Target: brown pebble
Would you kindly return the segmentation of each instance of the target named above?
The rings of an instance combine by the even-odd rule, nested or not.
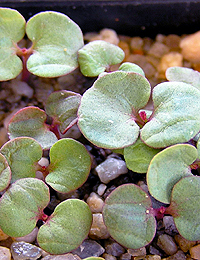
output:
[[[11,258],[11,253],[9,248],[4,247],[0,246],[0,259],[3,260],[10,260]]]
[[[146,248],[144,247],[137,249],[128,249],[127,252],[131,255],[135,257],[136,256],[145,256],[146,254]]]
[[[123,51],[124,51],[125,55],[124,61],[126,61],[126,58],[130,55],[130,51],[129,44],[128,43],[124,41],[120,41],[118,45]]]
[[[166,37],[164,41],[164,42],[166,45],[167,46],[172,50],[179,50],[179,46],[181,38],[180,37],[180,36],[173,34],[171,34],[167,36]]]
[[[166,234],[163,234],[158,237],[157,245],[167,254],[170,255],[172,255],[176,253],[178,249],[176,244],[173,238],[170,236]]]
[[[115,260],[118,259],[114,256],[110,254],[104,253],[103,256],[104,259],[107,260]]]
[[[104,206],[104,201],[94,192],[93,191],[87,199],[87,203],[90,208],[90,210],[94,213],[98,213],[102,212],[103,204]]]
[[[148,54],[157,58],[161,58],[164,55],[169,52],[169,47],[168,47],[162,43],[158,42],[155,42],[150,48]]]
[[[197,259],[195,260],[200,260],[200,244],[197,245],[192,247],[191,247],[189,251],[192,258]]]
[[[104,223],[102,214],[98,213],[94,214],[93,215],[93,220],[91,228],[89,233],[89,237],[93,239],[106,239],[110,237],[110,236]]]
[[[187,252],[190,248],[196,244],[196,242],[192,241],[190,241],[182,237],[182,236],[178,234],[174,236],[175,240],[183,252]]]
[[[167,260],[186,260],[186,257],[183,251],[179,250],[173,255],[163,259],[164,260],[164,259]]]

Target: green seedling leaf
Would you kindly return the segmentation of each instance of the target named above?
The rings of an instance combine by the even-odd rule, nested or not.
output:
[[[49,169],[49,173],[46,178],[46,183],[50,185],[54,189],[60,192],[67,193],[80,187],[86,180],[89,174],[91,166],[91,160],[89,154],[84,146],[79,142],[69,138],[63,138],[57,142],[51,147],[50,152],[50,161],[51,163]]]
[[[159,152],[160,152],[160,149],[155,149],[150,147],[145,144],[139,139],[133,145],[124,148],[124,156],[126,163],[127,167],[131,170],[138,173],[146,173],[148,169],[150,162],[155,155]]]
[[[141,131],[141,139],[149,146],[156,148],[160,148],[169,146],[174,144],[186,142],[188,141],[198,133],[200,128],[200,116],[199,112],[200,108],[200,91],[193,87],[189,84],[180,82],[165,82],[160,84],[159,84],[154,88],[153,92],[154,112],[149,122],[147,122]]]
[[[81,100],[81,104],[78,111],[78,126],[86,138],[96,145],[102,147],[112,149],[116,149],[131,145],[137,140],[139,133],[139,127],[136,122],[139,116],[138,111],[147,104],[150,94],[151,88],[148,81],[142,75],[131,72],[117,71],[116,72],[108,73],[100,76],[91,88],[85,92]]]
[[[27,137],[20,137],[13,139],[4,144],[0,150],[0,153],[4,155],[7,160],[12,172],[12,177],[11,182],[13,182],[19,179],[24,178],[31,177],[35,177],[36,169],[35,167],[42,156],[42,148],[38,142],[31,138]]]
[[[174,187],[172,193],[171,202],[170,206],[167,211],[170,214],[174,217],[175,224],[180,234],[186,239],[192,241],[196,241],[200,239],[200,206],[199,202],[200,194],[200,176],[192,176],[190,177],[186,177],[181,179]]]
[[[173,186],[182,178],[186,176],[192,175],[191,170],[189,166],[191,164],[196,160],[198,155],[197,150],[194,146],[187,144],[177,144],[165,149],[156,155],[155,155],[150,164],[148,169],[147,176],[147,182],[149,191],[153,197],[162,202],[168,204],[170,203],[171,194]]]
[[[67,16],[63,14],[56,12],[50,11],[42,12],[32,17],[27,23],[26,29],[26,33],[28,37],[33,43],[33,55],[30,56],[27,63],[27,67],[30,72],[38,76],[45,77],[57,77],[69,73],[78,67],[77,54],[78,50],[83,46],[83,36],[81,30],[78,25],[74,22]]]
[[[0,153],[0,191],[2,191],[7,188],[10,183],[11,177],[11,170],[5,157]]]
[[[44,150],[52,146],[57,140],[57,138],[55,134],[49,130],[48,126],[45,123],[46,119],[46,115],[44,111],[36,107],[31,106],[22,109],[17,112],[12,118],[9,124],[8,129],[10,139],[23,136],[31,137],[33,138],[40,143]]]
[[[34,228],[38,219],[40,219],[43,213],[43,209],[46,207],[50,200],[49,195],[49,190],[47,186],[41,180],[33,178],[25,178],[19,180],[12,184],[10,188],[3,195],[0,200],[0,227],[3,231],[3,232],[12,237],[19,237],[24,236],[30,233]]]
[[[97,76],[101,73],[102,73],[111,65],[117,64],[123,61],[125,55],[123,50],[119,47],[115,45],[101,40],[96,40],[98,41],[93,41],[87,44],[81,49],[78,52],[78,59],[81,71],[84,76],[93,77]]]
[[[198,155],[198,159],[200,159],[200,137],[197,142],[197,147]]]
[[[45,110],[48,115],[52,117],[57,124],[59,124],[60,130],[64,134],[68,129],[72,125],[76,122],[77,118],[77,111],[80,103],[81,97],[81,95],[70,91],[63,90],[61,91],[53,92],[48,98],[46,103]]]
[[[145,77],[145,74],[141,67],[136,64],[129,62],[125,62],[121,64],[119,68],[119,70],[129,72],[133,72],[138,73]]]
[[[150,197],[143,190],[137,186],[133,184],[127,184],[118,187],[107,197],[103,211],[103,215],[105,224],[111,236],[119,243],[125,247],[135,249],[142,247],[146,245],[151,242],[154,237],[156,230],[156,221],[152,212],[151,203]]]
[[[38,238],[38,242],[41,248],[48,252],[52,254],[62,254],[71,251],[75,249],[81,244],[88,234],[92,223],[92,214],[90,210],[88,205],[84,202],[80,200],[76,199],[69,199],[62,202],[56,207],[54,212],[46,223],[39,229]]]
[[[0,61],[1,59],[0,66],[0,81],[9,80],[14,78],[18,76],[22,70],[22,68],[23,68],[21,59],[16,55],[16,49],[15,51],[16,43],[18,42],[24,37],[25,31],[25,20],[21,14],[18,11],[7,8],[0,8]]]
[[[190,84],[194,87],[200,90],[200,74],[199,72],[189,68],[179,67],[171,67],[167,69],[166,73],[166,77],[169,81],[173,81],[184,82]]]

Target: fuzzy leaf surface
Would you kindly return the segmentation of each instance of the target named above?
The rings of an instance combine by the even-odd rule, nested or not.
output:
[[[129,62],[125,62],[121,64],[119,68],[119,70],[123,71],[132,72],[138,73],[145,77],[145,74],[141,67],[136,64]]]
[[[39,229],[38,238],[38,242],[41,248],[48,252],[52,254],[61,254],[72,251],[72,250],[77,248],[83,241],[87,236],[89,232],[92,222],[92,214],[90,210],[88,205],[83,201],[76,199],[69,199],[62,202],[55,208],[55,210],[47,222]]]
[[[0,191],[2,191],[7,188],[10,182],[11,178],[11,170],[5,157],[0,153]]]
[[[10,188],[3,195],[0,200],[0,226],[4,233],[12,237],[19,237],[24,236],[30,233],[34,228],[38,220],[41,216],[45,207],[46,207],[50,200],[49,195],[49,190],[47,186],[44,182],[38,179],[32,178],[25,178],[19,180],[12,184]]]
[[[115,45],[102,40],[97,40],[91,42],[87,44],[81,49],[78,52],[78,61],[80,65],[80,69],[83,75],[90,77],[94,77],[99,75],[99,74],[104,72],[110,65],[118,64],[119,63],[123,60],[125,55],[123,50],[119,47]]]
[[[61,91],[54,92],[48,97],[45,108],[46,113],[54,119],[59,125],[60,130],[63,134],[69,126],[77,119],[77,112],[81,99],[81,95],[70,91],[63,90]]]
[[[198,133],[200,129],[200,116],[199,112],[200,108],[200,91],[195,88],[189,84],[180,82],[164,82],[156,86],[153,91],[154,113],[150,121],[145,124],[141,131],[141,139],[149,146],[157,148],[166,147],[174,144],[186,142],[188,141]]]
[[[25,20],[21,14],[17,11],[9,8],[0,8],[0,81],[9,80],[14,78],[18,76],[22,70],[22,62],[20,58],[16,55],[15,48],[14,44],[15,44],[21,40],[24,36],[25,32]]]
[[[43,77],[56,77],[70,73],[72,71],[78,67],[77,54],[78,50],[83,46],[83,36],[81,30],[78,25],[74,22],[67,16],[58,12],[48,11],[39,13],[32,17],[27,23],[26,29],[26,33],[28,37],[33,43],[33,54],[29,58],[27,63],[27,67],[29,71],[35,75]]]
[[[151,160],[159,151],[160,153],[160,149],[155,149],[150,147],[145,144],[139,139],[132,145],[124,148],[124,156],[126,163],[127,167],[131,170],[138,173],[146,173]]]
[[[85,137],[93,143],[98,146],[111,149],[116,149],[131,145],[137,140],[139,133],[139,127],[134,120],[136,120],[135,115],[139,110],[147,104],[150,94],[150,86],[148,81],[142,76],[133,72],[115,71],[117,72],[107,73],[99,77],[91,88],[85,92],[81,100],[81,104],[78,111],[78,126]]]
[[[80,187],[86,180],[89,174],[91,166],[91,160],[89,154],[84,146],[79,142],[69,138],[63,138],[55,143],[50,150],[50,161],[51,163],[49,169],[49,173],[45,180],[52,188],[60,192],[66,193],[76,189]]]
[[[142,247],[146,245],[151,242],[155,234],[156,228],[156,221],[154,217],[151,213],[151,201],[149,196],[142,189],[137,186],[133,184],[128,184],[117,187],[107,198],[103,210],[103,215],[105,224],[111,236],[119,243],[125,247],[135,249]]]
[[[11,168],[12,176],[11,182],[13,182],[21,178],[34,177],[36,172],[35,166],[42,156],[42,148],[38,142],[31,138],[25,137],[19,137],[14,139],[13,139],[4,144],[0,150],[0,152],[4,155],[7,160],[10,167]]]
[[[199,90],[200,90],[200,74],[199,72],[189,68],[179,67],[171,67],[167,69],[166,73],[166,77],[169,81],[173,81],[184,82],[190,84]]]
[[[192,176],[190,177],[186,177],[181,179],[173,188],[171,202],[170,207],[168,211],[174,218],[175,224],[180,234],[186,239],[192,241],[196,241],[200,239],[200,206],[199,202],[200,194],[200,176]]]
[[[17,112],[12,118],[9,124],[8,130],[10,139],[12,139],[18,137],[25,136],[34,138],[36,141],[40,143],[44,150],[50,147],[57,141],[57,137],[56,136],[53,132],[49,131],[48,127],[45,123],[46,119],[46,115],[44,111],[36,107],[31,106],[22,109]]]
[[[162,202],[168,204],[170,203],[171,193],[174,185],[182,178],[186,176],[192,175],[191,170],[189,166],[191,164],[196,160],[198,155],[197,150],[194,146],[187,144],[178,144],[167,148],[162,151],[156,155],[155,155],[150,164],[148,169],[147,176],[147,182],[149,191],[153,197]]]

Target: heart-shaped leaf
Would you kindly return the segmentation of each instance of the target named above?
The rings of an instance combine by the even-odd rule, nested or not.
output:
[[[78,60],[82,74],[89,77],[94,77],[99,75],[99,74],[104,72],[110,65],[118,64],[119,63],[123,60],[125,55],[123,50],[117,46],[108,42],[100,40],[96,40],[91,42],[87,44],[81,49],[78,52]]]
[[[109,73],[107,73],[99,77],[91,88],[85,92],[81,100],[81,104],[78,111],[78,126],[86,138],[96,145],[105,148],[116,149],[131,145],[137,140],[139,133],[139,126],[134,122],[139,118],[138,111],[147,104],[150,94],[151,89],[148,81],[144,77],[137,73],[120,71]]]
[[[33,138],[40,143],[44,150],[50,147],[57,141],[57,137],[56,136],[53,132],[49,131],[48,127],[45,123],[46,119],[46,115],[44,111],[36,107],[31,106],[22,109],[17,112],[12,118],[9,124],[8,129],[10,139],[23,136],[31,137]]]
[[[189,68],[181,67],[171,67],[167,69],[166,73],[166,77],[169,81],[173,81],[184,82],[190,84],[199,90],[200,90],[200,74],[199,72]]]
[[[145,77],[145,74],[141,67],[136,64],[129,62],[125,62],[121,64],[119,68],[119,70],[123,71],[132,72],[138,73]]]
[[[171,203],[169,209],[168,207],[167,213],[171,214],[174,218],[175,224],[180,234],[186,239],[192,241],[196,241],[200,239],[200,206],[199,202],[200,192],[200,176],[192,176],[190,177],[186,177],[181,179],[174,187],[172,191]]]
[[[166,82],[159,84],[154,88],[153,92],[154,112],[150,121],[144,125],[144,126],[141,130],[141,139],[149,146],[157,148],[166,147],[174,144],[186,142],[188,141],[198,133],[200,129],[200,91],[195,88],[189,84],[180,82]]]
[[[56,207],[54,212],[49,219],[39,230],[38,236],[37,240],[41,248],[48,252],[52,254],[61,254],[72,251],[72,250],[77,248],[81,244],[88,234],[92,223],[92,214],[90,210],[88,205],[83,201],[76,199],[70,199],[62,202]]]
[[[11,182],[13,182],[19,179],[24,178],[31,177],[35,177],[36,170],[35,167],[38,161],[41,159],[42,155],[42,149],[39,143],[33,139],[32,138],[24,137],[18,137],[4,144],[0,150],[0,152],[4,155],[7,160],[12,172],[12,178]]]
[[[33,43],[33,54],[29,58],[27,63],[27,67],[30,72],[38,76],[45,77],[57,77],[69,73],[78,67],[77,54],[78,50],[83,46],[83,36],[81,30],[78,25],[74,22],[67,16],[63,14],[56,12],[50,11],[42,12],[32,17],[27,23],[26,29],[26,33],[28,37]]]
[[[150,147],[145,144],[139,139],[132,145],[124,148],[124,157],[128,168],[133,171],[139,173],[146,173],[151,160],[160,150],[161,149],[155,149]]]
[[[49,202],[49,190],[47,186],[41,180],[33,178],[25,178],[19,180],[12,184],[10,188],[3,195],[0,200],[0,228],[8,235],[14,237],[20,237],[29,234],[34,228],[38,219],[40,219],[44,209]]]
[[[0,8],[0,61],[1,59],[0,66],[0,81],[9,80],[14,78],[17,77],[22,70],[22,62],[20,58],[16,55],[16,51],[15,49],[17,42],[18,42],[24,37],[25,31],[25,20],[21,14],[17,11],[12,9],[6,8]]]
[[[197,150],[194,146],[187,144],[178,144],[167,148],[156,155],[155,155],[150,164],[148,169],[147,176],[147,182],[149,191],[153,197],[160,201],[164,203],[170,203],[171,194],[173,186],[182,178],[189,175],[192,175],[189,165],[193,163],[196,159],[198,155]]]
[[[53,118],[55,122],[59,124],[60,130],[63,133],[65,133],[71,125],[75,122],[76,122],[77,116],[77,111],[80,103],[81,97],[81,95],[70,91],[63,90],[61,91],[53,92],[48,98],[45,106],[45,110],[47,114]]]
[[[103,215],[105,224],[110,234],[117,242],[126,247],[136,249],[144,246],[151,242],[155,234],[156,228],[156,221],[152,212],[151,203],[150,197],[143,190],[137,186],[133,184],[128,184],[117,187],[107,198],[103,210]]]
[[[2,191],[7,188],[10,182],[11,178],[11,170],[5,157],[0,153],[0,191]]]
[[[49,173],[45,179],[46,183],[50,185],[54,189],[60,192],[66,193],[76,189],[82,185],[86,180],[89,174],[91,166],[91,160],[89,154],[84,146],[79,142],[69,138],[63,138],[55,143],[50,150],[50,162]]]

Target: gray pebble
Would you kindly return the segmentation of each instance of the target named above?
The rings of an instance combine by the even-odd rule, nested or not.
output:
[[[28,260],[26,259],[34,260],[38,259],[42,254],[42,250],[40,248],[29,243],[23,242],[24,241],[20,242],[16,242],[12,243],[11,248],[11,250],[12,256],[14,260]]]

